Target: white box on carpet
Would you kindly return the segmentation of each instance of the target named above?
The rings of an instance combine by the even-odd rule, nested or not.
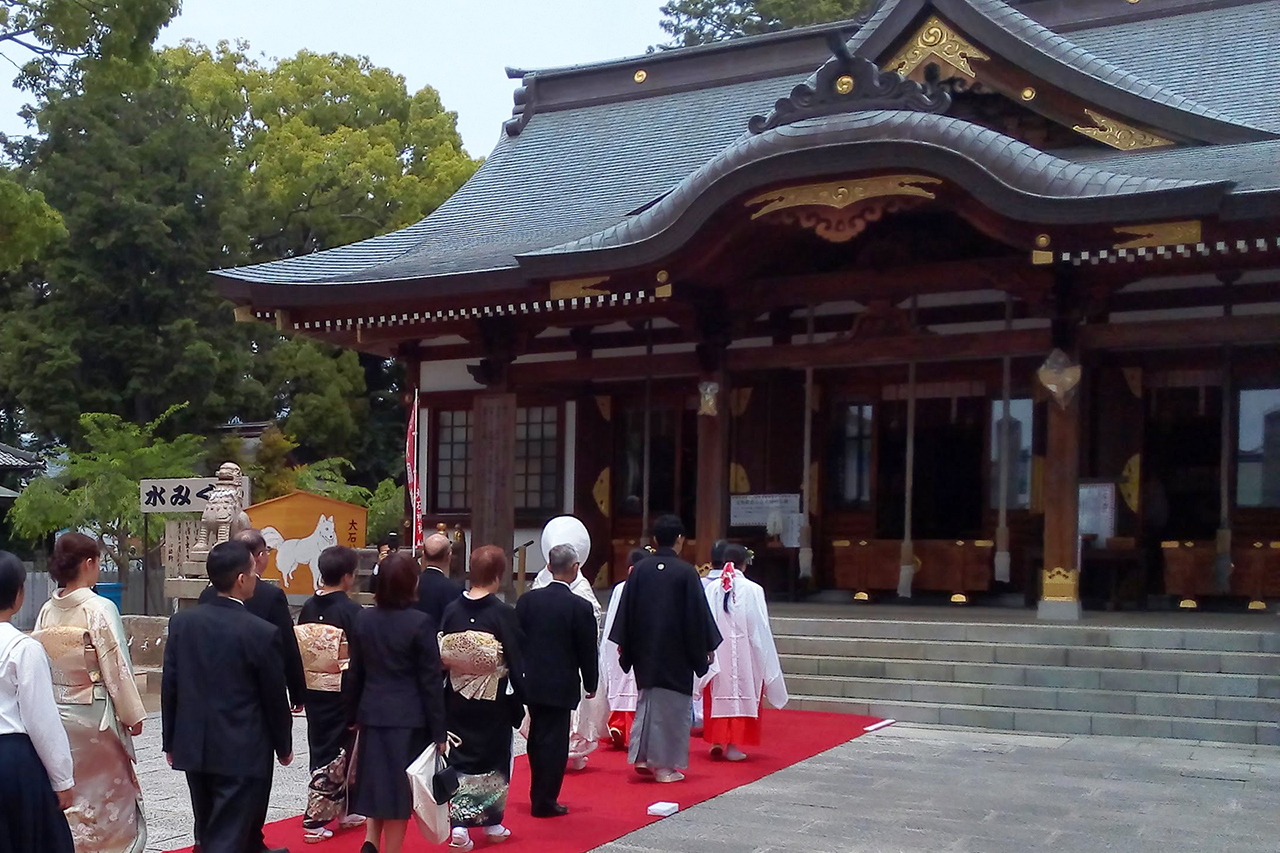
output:
[[[653,804],[648,807],[647,812],[650,815],[662,817],[671,816],[679,811],[679,804],[672,802],[661,801]]]

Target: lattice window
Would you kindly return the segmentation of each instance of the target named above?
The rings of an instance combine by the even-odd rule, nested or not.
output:
[[[555,512],[560,508],[559,427],[559,407],[555,406],[521,407],[517,411],[514,494],[514,505],[517,510]]]
[[[436,486],[436,501],[435,506],[438,511],[460,511],[470,507],[470,479],[472,459],[472,444],[474,436],[473,416],[470,410],[440,411],[437,418],[436,466],[435,470]]]

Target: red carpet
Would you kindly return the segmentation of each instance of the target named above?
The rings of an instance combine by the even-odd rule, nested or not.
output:
[[[498,853],[583,853],[661,819],[646,814],[649,805],[662,800],[677,802],[682,810],[754,781],[864,734],[864,729],[881,721],[877,717],[798,711],[770,711],[764,717],[763,745],[749,749],[750,759],[739,763],[711,760],[700,737],[691,744],[691,764],[682,783],[663,785],[637,776],[627,764],[625,753],[602,744],[591,756],[587,770],[567,773],[561,799],[572,810],[566,817],[540,820],[529,817],[528,766],[525,757],[517,757],[505,823],[513,832],[509,841],[491,847]],[[363,828],[340,832],[323,844],[303,845],[300,817],[268,824],[265,835],[268,846],[329,853],[356,853],[363,840]],[[411,822],[404,850],[409,853],[446,850],[448,845],[433,846],[422,840]],[[473,830],[477,853],[487,847],[479,830]]]

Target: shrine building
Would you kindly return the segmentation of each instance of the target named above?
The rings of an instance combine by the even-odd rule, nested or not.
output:
[[[885,0],[862,19],[574,67],[516,72],[515,110],[481,169],[439,209],[412,227],[341,248],[215,273],[240,318],[404,361],[420,394],[421,478],[427,527],[462,525],[476,544],[521,545],[551,516],[572,512],[590,527],[595,548],[583,569],[617,582],[626,574],[626,555],[658,513],[678,512],[690,530],[690,558],[704,564],[716,538],[742,539],[756,552],[756,570],[775,598],[813,594],[876,605],[903,595],[952,605],[1013,600],[1049,618],[1078,618],[1081,603],[1167,601],[1172,608],[1261,609],[1280,594],[1280,264],[1280,2],[1226,0]]]

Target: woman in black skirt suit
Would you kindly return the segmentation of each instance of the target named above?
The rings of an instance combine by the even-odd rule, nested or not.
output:
[[[405,769],[433,741],[442,750],[446,737],[442,675],[436,629],[430,617],[412,606],[416,600],[419,566],[408,553],[395,553],[382,563],[378,576],[374,608],[360,613],[351,645],[351,703],[349,718],[359,730],[355,754],[356,769],[348,810],[368,818],[366,839],[360,853],[400,853],[412,807],[412,793]]]
[[[73,853],[74,847],[69,824],[62,810],[72,804],[73,766],[69,743],[55,700],[48,659],[40,643],[17,630],[10,622],[23,603],[26,572],[21,562],[12,554],[0,550],[0,853]]]

